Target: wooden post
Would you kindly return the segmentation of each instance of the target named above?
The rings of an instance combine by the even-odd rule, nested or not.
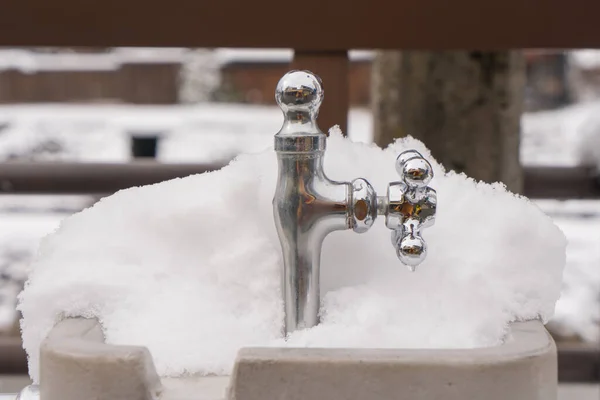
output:
[[[349,103],[349,83],[348,79],[349,61],[347,51],[329,52],[320,52],[296,51],[291,66],[292,69],[296,69],[309,70],[322,78],[325,95],[318,119],[321,130],[327,134],[330,128],[335,125],[339,125],[344,135],[347,135]]]
[[[402,53],[399,51],[378,51],[372,64],[371,81],[371,104],[373,116],[373,124],[374,140],[380,147],[384,147],[393,142],[393,139],[408,136],[403,132],[400,118],[400,103],[401,71]]]
[[[410,135],[424,142],[434,157],[448,169],[466,173],[470,177],[488,182],[502,181],[512,192],[523,193],[523,173],[519,160],[520,119],[523,108],[523,93],[525,81],[525,65],[523,55],[516,51],[489,52],[471,51],[429,52],[411,52],[402,52],[399,59],[393,55],[384,55],[375,62],[388,62],[388,65],[374,67],[374,72],[384,74],[373,79],[379,88],[386,86],[385,81],[397,82],[375,96],[374,110],[381,120],[375,123],[375,142],[384,147],[396,137]]]

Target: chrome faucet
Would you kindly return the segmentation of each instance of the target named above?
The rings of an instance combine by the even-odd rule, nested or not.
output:
[[[411,150],[401,153],[396,160],[396,169],[402,179],[388,185],[386,196],[378,196],[367,180],[359,178],[349,182],[336,182],[329,179],[323,169],[323,158],[326,147],[326,136],[317,126],[316,119],[324,94],[320,78],[308,71],[291,71],[282,77],[276,88],[275,98],[284,115],[284,122],[280,131],[275,135],[274,146],[278,160],[278,180],[273,202],[274,218],[282,249],[284,264],[282,279],[282,290],[285,312],[285,334],[317,325],[320,302],[320,260],[322,243],[326,235],[335,230],[353,229],[356,233],[365,233],[373,224],[378,215],[385,215],[385,225],[392,230],[392,241],[399,259],[412,271],[426,258],[427,246],[421,235],[421,230],[434,224],[437,199],[435,190],[427,186],[433,177],[432,166],[417,151]]]

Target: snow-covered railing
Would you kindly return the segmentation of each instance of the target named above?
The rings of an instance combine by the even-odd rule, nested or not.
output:
[[[128,64],[183,64],[187,49],[175,48],[164,49],[116,48],[104,52],[86,53],[76,53],[68,52],[50,53],[38,52],[22,49],[0,49],[0,70],[17,70],[24,73],[28,73],[56,71],[114,71]],[[235,57],[235,53],[231,54],[227,53],[223,56]]]

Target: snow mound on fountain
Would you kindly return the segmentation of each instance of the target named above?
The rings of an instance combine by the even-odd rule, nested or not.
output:
[[[323,323],[314,329],[295,333],[286,344],[279,337],[283,319],[278,285],[282,258],[273,219],[271,202],[275,187],[277,168],[275,153],[270,148],[261,154],[243,155],[222,170],[119,192],[64,221],[58,231],[43,240],[27,285],[20,297],[24,345],[29,355],[30,375],[38,382],[39,347],[42,340],[57,321],[67,317],[96,317],[101,321],[108,343],[148,346],[161,376],[175,376],[188,373],[226,374],[231,371],[237,350],[243,346],[283,346],[446,348],[471,348],[501,344],[510,321],[551,317],[560,292],[566,245],[565,237],[547,216],[527,199],[508,193],[503,186],[478,183],[461,174],[446,173],[432,160],[436,176],[431,184],[437,190],[439,202],[436,225],[423,231],[429,246],[428,258],[413,274],[398,261],[381,217],[368,233],[359,235],[349,231],[331,233],[324,242],[322,260]],[[415,148],[431,161],[430,152],[418,141],[408,137],[383,150],[374,145],[354,143],[333,131],[328,144],[324,167],[330,178],[337,180],[368,179],[379,193],[385,193],[388,182],[399,180],[393,165],[398,152]]]

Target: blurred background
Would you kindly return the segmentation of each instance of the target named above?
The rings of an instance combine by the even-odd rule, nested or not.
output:
[[[220,167],[241,152],[258,151],[270,145],[283,120],[272,96],[279,78],[289,70],[294,51],[289,49],[79,48],[0,48],[0,339],[0,373],[24,373],[25,357],[20,348],[18,318],[15,305],[40,239],[57,228],[62,219],[85,208],[115,190]],[[346,132],[352,140],[387,145],[395,138],[410,134],[422,140],[445,166],[491,182],[501,180],[512,190],[530,197],[563,229],[569,241],[563,294],[549,328],[558,342],[598,348],[600,339],[600,50],[564,51],[530,50],[501,54],[470,52],[421,53],[349,51],[347,102],[351,105]],[[501,141],[493,141],[483,128],[498,121],[509,128]],[[479,111],[464,117],[466,107],[451,108],[463,100],[475,101]],[[451,131],[468,132],[461,143],[466,152],[457,151]],[[489,155],[501,159],[491,173],[482,160]],[[114,164],[132,166],[128,170],[109,168]],[[155,168],[159,163],[172,165],[172,170]],[[468,91],[478,92],[473,100]]]

